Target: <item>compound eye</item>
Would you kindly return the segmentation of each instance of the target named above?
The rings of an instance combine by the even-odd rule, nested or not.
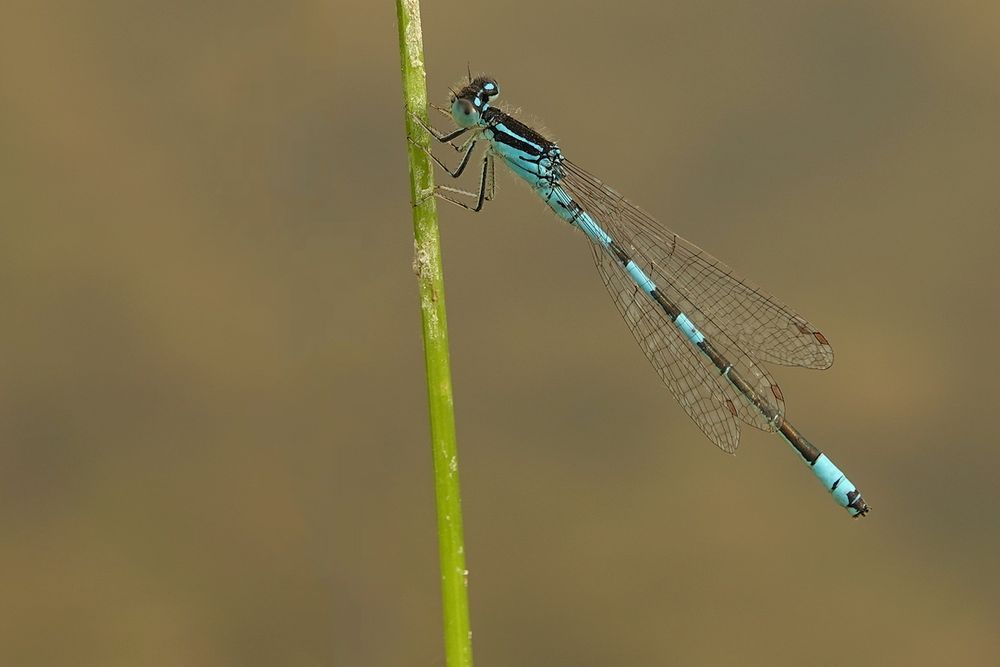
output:
[[[498,85],[495,80],[490,79],[483,84],[482,89],[486,96],[489,98],[493,97],[499,94],[499,89]]]
[[[469,100],[465,99],[460,99],[458,102],[461,113],[466,116],[470,116],[474,113],[474,109],[472,104]]]

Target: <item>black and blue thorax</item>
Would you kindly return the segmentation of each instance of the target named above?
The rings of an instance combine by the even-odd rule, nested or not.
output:
[[[452,117],[459,126],[471,129],[477,129],[490,144],[490,150],[533,188],[544,192],[559,182],[565,175],[564,159],[558,146],[530,127],[490,104],[491,99],[499,94],[499,88],[495,81],[487,77],[477,77],[454,95],[452,102]]]
[[[498,109],[488,107],[483,114],[483,135],[490,142],[493,152],[502,159],[515,173],[526,181],[535,189],[542,189],[554,185],[565,176],[564,159],[558,146],[553,142],[545,138],[525,124]]]

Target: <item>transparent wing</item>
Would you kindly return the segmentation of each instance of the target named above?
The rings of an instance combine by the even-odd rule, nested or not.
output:
[[[658,291],[685,313],[758,395],[763,397],[784,417],[784,401],[780,388],[759,361],[826,369],[832,362],[832,350],[827,341],[802,318],[769,295],[733,275],[729,267],[665,228],[591,175],[568,163],[568,172],[560,184],[630,256],[656,284]],[[615,257],[596,244],[591,246],[605,285],[643,351],[673,395],[714,444],[731,453],[739,444],[738,420],[761,430],[772,430],[781,419],[770,419],[752,405],[700,350],[673,323],[660,306],[634,284]]]
[[[617,259],[597,244],[592,244],[594,258],[605,284],[642,350],[679,403],[713,443],[731,454],[739,446],[738,420],[761,430],[771,431],[780,420],[770,420],[747,400],[710,359],[683,334],[661,307],[626,274]],[[648,258],[628,240],[617,240],[631,255],[632,260],[653,278],[659,292],[684,312],[757,394],[766,398],[780,416],[784,417],[784,401],[779,387],[767,371],[746,353],[693,303],[658,276]]]
[[[592,250],[603,280],[619,310],[640,347],[677,401],[713,443],[725,451],[733,454],[738,446],[740,436],[735,399],[720,381],[724,379],[713,365],[705,363],[697,357],[702,356],[680,332],[659,306],[622,271],[621,265],[597,244],[592,244]]]
[[[711,322],[715,329],[722,330],[744,351],[757,361],[819,369],[829,368],[833,361],[833,350],[826,338],[803,318],[772,296],[735,275],[730,267],[668,229],[597,179],[571,162],[566,161],[567,175],[560,183],[628,251],[641,257],[658,286],[670,286],[701,313],[702,321],[685,311],[706,334],[706,322]]]

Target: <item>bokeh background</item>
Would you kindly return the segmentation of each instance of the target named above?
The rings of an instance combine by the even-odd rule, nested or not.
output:
[[[559,140],[565,152],[671,226],[802,311],[834,343],[838,360],[826,373],[776,368],[792,420],[863,488],[875,511],[858,523],[836,507],[779,438],[747,429],[735,459],[713,448],[658,383],[599,282],[585,239],[549,214],[527,189],[501,173],[498,199],[479,217],[441,206],[476,657],[481,665],[988,665],[1000,655],[999,495],[996,425],[1000,186],[1000,9],[989,2],[495,2],[425,2],[423,9],[429,89],[439,103],[470,66],[499,78],[507,104]],[[412,245],[394,7],[388,2],[9,2],[0,11],[0,591],[0,665],[334,665],[430,667],[443,664],[432,479]]]

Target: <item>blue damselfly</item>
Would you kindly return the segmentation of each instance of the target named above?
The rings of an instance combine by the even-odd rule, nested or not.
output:
[[[558,216],[587,235],[602,279],[640,347],[681,406],[715,445],[732,454],[738,448],[741,422],[762,430],[778,432],[798,453],[837,502],[857,518],[870,511],[860,492],[832,462],[784,418],[784,395],[762,362],[825,370],[833,363],[833,351],[827,339],[792,309],[734,274],[728,266],[674,233],[562,155],[560,148],[536,131],[491,104],[500,92],[496,81],[488,77],[469,77],[468,83],[452,94],[450,109],[442,109],[459,127],[446,134],[424,125],[436,139],[463,153],[459,165],[453,170],[432,154],[434,161],[457,179],[469,164],[477,144],[486,143],[477,193],[439,185],[431,195],[478,213],[495,192],[494,161],[496,157],[528,184]]]

